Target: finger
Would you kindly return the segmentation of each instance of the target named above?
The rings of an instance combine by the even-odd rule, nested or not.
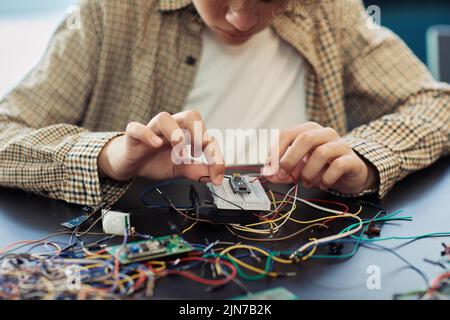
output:
[[[278,174],[280,178],[284,178],[292,172],[292,171],[297,165],[308,153],[312,153],[314,149],[321,145],[337,139],[340,136],[333,129],[329,128],[321,128],[308,131],[301,134],[295,139],[291,146],[282,157],[280,161],[280,169]]]
[[[306,180],[302,180],[303,184],[304,187],[309,188],[319,188],[323,190],[327,190],[327,188],[321,183],[323,174],[325,173],[329,166],[329,164],[325,164],[325,165],[322,169],[315,177],[312,181],[313,182],[307,182]]]
[[[283,184],[298,183],[300,178],[300,174],[305,164],[305,161],[301,161],[298,165],[287,178],[283,179],[280,179],[277,174],[267,177],[270,182],[277,184]]]
[[[206,133],[206,127],[204,124],[203,118],[199,112],[195,110],[188,110],[173,115],[173,118],[178,122],[179,126],[187,130],[190,137],[191,145],[191,152],[192,156],[197,158],[201,156],[204,149],[206,147],[210,140],[209,136]]]
[[[136,122],[132,122],[127,125],[126,131],[126,135],[143,143],[147,145],[155,148],[159,148],[163,144],[163,140],[157,135],[151,129],[144,125],[140,123]]]
[[[184,133],[175,119],[167,112],[162,112],[153,118],[152,118],[147,126],[154,131],[156,135],[162,136],[174,147],[181,143],[185,146],[185,138]]]
[[[349,174],[356,172],[357,168],[357,163],[352,155],[346,155],[336,159],[331,163],[329,167],[323,175],[322,178],[321,183],[326,189],[330,188],[340,180],[344,175]]]
[[[312,122],[307,122],[287,130],[283,130],[280,134],[277,145],[272,146],[269,154],[266,163],[273,163],[275,159],[275,161],[279,161],[289,147],[296,138],[296,137],[305,132],[316,129],[323,128],[319,124]]]
[[[200,178],[209,176],[210,168],[209,169],[210,166],[206,164],[195,162],[196,163],[185,164],[175,165],[174,170],[175,177],[183,177],[191,180],[198,181]]]
[[[312,153],[303,169],[301,173],[302,180],[307,183],[315,185],[314,181],[317,182],[317,178],[321,177],[320,175],[323,169],[327,166],[335,159],[348,153],[349,153],[350,149],[345,143],[338,141],[340,142],[332,142],[324,144],[316,148]]]
[[[213,183],[217,185],[222,185],[225,172],[225,166],[223,156],[219,145],[214,138],[207,145],[204,150],[205,157],[209,165],[209,175]]]

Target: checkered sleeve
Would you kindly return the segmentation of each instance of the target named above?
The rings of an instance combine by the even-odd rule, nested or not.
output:
[[[359,0],[344,0],[346,4],[345,9],[346,23],[341,33],[343,62],[345,67],[344,77],[346,92],[346,111],[355,127],[343,138],[357,153],[375,166],[379,174],[378,196],[381,198],[392,188],[394,184],[409,174],[430,165],[439,158],[449,153],[450,147],[450,86],[433,80],[426,68],[396,35],[389,30],[371,25],[367,14]]]
[[[103,146],[113,138],[124,133],[121,132],[91,132],[78,126],[82,120],[90,94],[95,82],[102,37],[101,8],[99,1],[84,0],[80,2],[80,26],[63,21],[57,29],[45,54],[39,63],[16,88],[0,101],[0,185],[19,188],[53,198],[84,205],[96,205],[104,202],[113,203],[125,192],[131,182],[121,183],[99,177],[97,167],[97,158]]]

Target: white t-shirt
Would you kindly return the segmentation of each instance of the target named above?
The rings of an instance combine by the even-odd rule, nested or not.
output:
[[[221,144],[227,164],[249,164],[262,163],[265,159],[270,138],[275,136],[272,132],[268,132],[267,138],[256,139],[261,133],[255,130],[264,129],[283,129],[306,121],[305,102],[305,70],[303,57],[292,47],[278,36],[271,27],[255,35],[242,45],[235,46],[226,44],[215,36],[209,29],[205,28],[203,32],[203,50],[194,85],[183,110],[196,109],[202,114],[208,129],[219,129],[223,134],[224,139],[218,139]],[[233,135],[231,131],[226,132],[227,129],[254,129],[254,135],[247,139],[238,139],[232,145],[230,138],[226,139],[226,133]],[[253,130],[245,131],[249,135]],[[217,137],[212,130],[213,135]]]

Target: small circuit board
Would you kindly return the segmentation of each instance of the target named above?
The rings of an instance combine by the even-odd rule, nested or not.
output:
[[[170,235],[161,237],[129,243],[124,246],[122,245],[111,246],[106,249],[111,255],[115,256],[119,249],[118,258],[121,264],[127,264],[140,261],[159,259],[162,259],[175,256],[180,255],[193,251],[193,247],[181,237],[178,235]]]
[[[77,217],[68,220],[60,224],[64,227],[69,230],[73,230],[80,226],[84,223],[90,219],[98,217],[97,216],[97,214],[107,205],[104,203],[100,204],[100,205],[92,207],[86,206],[82,208],[82,210],[83,214]]]
[[[248,176],[238,174],[234,174],[231,176],[224,176],[230,180],[229,184],[225,183],[219,187],[209,182],[208,186],[212,195],[214,203],[218,209],[229,210],[237,210],[242,211],[243,209],[249,211],[271,211],[271,202],[259,180],[253,178]]]
[[[73,230],[82,224],[89,219],[89,216],[83,215],[74,218],[60,224],[65,228],[71,230]]]
[[[251,188],[248,182],[238,173],[233,173],[233,174],[229,179],[230,185],[233,192],[241,194],[243,193],[246,194],[251,193]]]

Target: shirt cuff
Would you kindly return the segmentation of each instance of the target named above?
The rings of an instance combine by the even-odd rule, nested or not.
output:
[[[120,132],[88,132],[80,134],[79,138],[66,155],[64,161],[66,179],[61,191],[62,195],[62,199],[70,203],[75,203],[83,205],[94,206],[104,203],[111,205],[117,201],[127,190],[133,181],[120,182],[110,179],[100,178],[98,172],[97,159],[102,149],[109,141],[118,136],[124,135]]]
[[[353,196],[361,196],[370,193],[377,192],[380,199],[383,198],[399,179],[401,164],[399,159],[389,148],[377,142],[349,135],[342,137],[346,143],[360,156],[372,164],[377,170],[379,175],[378,186],[369,190],[366,190],[359,194]]]

